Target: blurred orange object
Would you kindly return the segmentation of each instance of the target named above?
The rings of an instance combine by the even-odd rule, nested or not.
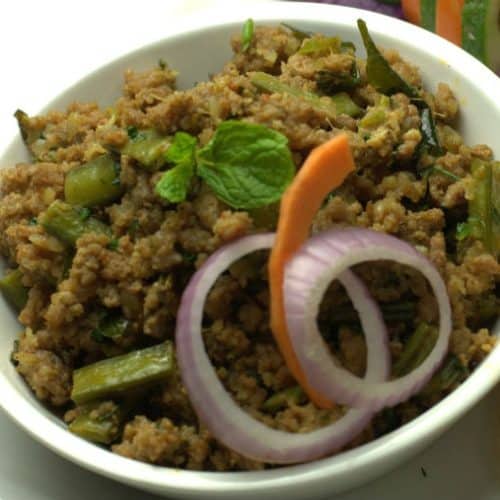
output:
[[[437,0],[436,7],[436,33],[459,46],[462,46],[462,11],[464,3],[464,0]]]
[[[402,0],[401,4],[405,18],[412,23],[420,26],[421,24],[420,0]]]

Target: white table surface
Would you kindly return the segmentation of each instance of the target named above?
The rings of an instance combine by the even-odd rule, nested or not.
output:
[[[163,37],[177,17],[221,3],[235,10],[239,3],[260,3],[264,0],[162,0],[120,1],[88,0],[84,2],[44,0],[4,0],[0,5],[0,151],[18,130],[12,114],[19,107],[33,114],[48,101],[78,78],[116,56],[143,44]],[[334,500],[418,500],[422,499],[463,500],[500,500],[500,388],[498,388],[425,452],[393,472],[361,488],[339,496]],[[64,460],[40,445],[18,428],[0,411],[0,500],[85,500],[92,498],[103,500],[116,500],[124,497],[142,500],[152,500],[156,497],[131,489],[82,469]]]

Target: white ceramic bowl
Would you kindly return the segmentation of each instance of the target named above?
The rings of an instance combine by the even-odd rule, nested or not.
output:
[[[35,438],[59,454],[95,472],[149,491],[178,498],[233,498],[244,499],[270,497],[293,499],[321,497],[362,484],[388,471],[423,449],[484,396],[500,378],[500,347],[496,348],[465,383],[439,404],[409,424],[377,440],[347,452],[312,463],[259,472],[227,473],[196,472],[156,467],[120,457],[91,444],[67,432],[63,424],[37,401],[9,362],[12,341],[20,330],[13,313],[4,303],[0,301],[0,317],[2,328],[0,339],[0,405],[15,421]],[[500,119],[500,79],[465,52],[432,34],[401,21],[365,11],[317,4],[285,3],[271,3],[253,6],[235,15],[228,12],[212,11],[179,24],[176,31],[163,40],[124,56],[84,78],[50,103],[45,109],[62,109],[73,100],[97,100],[101,104],[109,104],[120,95],[123,73],[126,68],[145,69],[156,64],[160,56],[180,72],[179,85],[184,88],[218,70],[230,56],[229,39],[231,34],[240,30],[242,22],[250,16],[256,21],[274,24],[285,21],[302,29],[334,34],[354,42],[361,50],[361,42],[355,26],[357,17],[365,19],[378,44],[399,49],[402,55],[421,68],[426,85],[432,90],[440,80],[449,83],[459,99],[462,107],[460,129],[467,143],[485,143],[493,147],[496,157],[500,158],[500,138],[498,134]],[[24,146],[18,136],[0,158],[0,167],[28,159]]]

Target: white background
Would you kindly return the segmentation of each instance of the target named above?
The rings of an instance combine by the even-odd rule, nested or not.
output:
[[[236,9],[240,3],[254,3],[256,9],[265,8],[262,0],[233,0],[224,2],[219,0],[123,0],[119,2],[88,0],[84,2],[43,0],[2,0],[0,15],[0,152],[18,131],[12,115],[18,107],[33,115],[50,99],[85,74],[115,57],[141,45],[168,35],[168,27],[179,17],[217,4]],[[360,489],[338,496],[334,500],[418,500],[422,499],[485,500],[500,499],[500,387],[488,397],[427,451],[388,475]],[[92,498],[110,500],[124,497],[145,500],[157,498],[125,487],[79,468],[45,449],[16,427],[0,410],[0,500],[7,500],[80,500]]]

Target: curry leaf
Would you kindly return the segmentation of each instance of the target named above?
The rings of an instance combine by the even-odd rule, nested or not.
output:
[[[431,109],[422,98],[418,90],[406,82],[390,65],[378,49],[368,31],[366,24],[362,19],[358,19],[357,23],[367,54],[366,70],[368,83],[374,86],[376,90],[384,94],[389,95],[400,92],[410,97],[412,103],[420,110],[421,122],[420,130],[422,134],[421,148],[427,149],[429,153],[438,156],[445,153],[439,142]]]
[[[219,198],[234,208],[253,209],[276,202],[293,179],[295,168],[286,137],[278,132],[261,125],[230,120],[220,123],[211,141],[197,153],[197,172],[213,190]]]
[[[413,98],[419,98],[418,92],[405,81],[390,65],[378,49],[368,31],[366,23],[362,19],[358,19],[357,23],[367,54],[367,58],[366,69],[368,82],[375,87],[376,91],[389,95],[394,93],[401,92]]]

